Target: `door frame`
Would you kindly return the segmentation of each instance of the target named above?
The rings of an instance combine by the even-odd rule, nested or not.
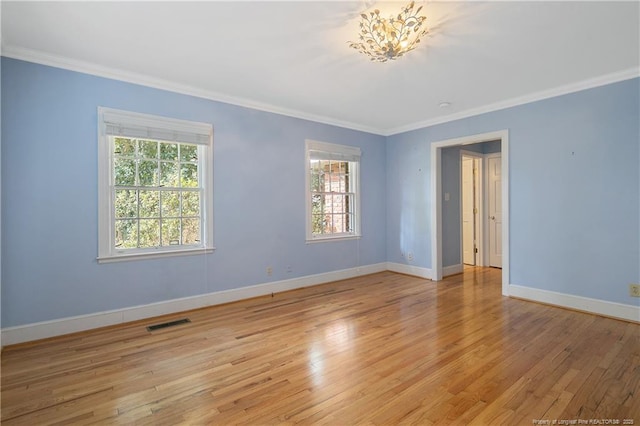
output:
[[[463,255],[464,251],[463,242],[462,209],[463,202],[462,191],[463,182],[462,173],[462,161],[463,157],[471,158],[478,160],[477,187],[479,191],[477,208],[478,208],[477,239],[477,244],[478,252],[476,258],[476,266],[486,266],[485,257],[485,229],[487,215],[485,209],[486,186],[485,177],[485,160],[486,154],[460,149],[460,198],[460,234],[461,238],[460,247],[460,255],[461,263],[464,267]]]
[[[502,197],[502,212],[503,218],[502,241],[503,260],[502,275],[502,294],[508,297],[510,277],[509,228],[509,136],[508,129],[485,133],[444,140],[431,143],[431,224],[432,280],[437,281],[442,280],[443,273],[442,258],[442,179],[441,152],[444,147],[461,146],[497,140],[501,141]]]

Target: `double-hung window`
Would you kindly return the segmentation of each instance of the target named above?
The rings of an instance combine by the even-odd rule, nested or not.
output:
[[[306,140],[306,170],[307,198],[306,203],[307,241],[352,238],[360,236],[359,171],[361,151],[356,147]]]
[[[212,203],[213,191],[212,126],[208,124],[167,118],[105,108],[98,108],[99,142],[98,150],[99,186],[99,262],[105,262],[128,259],[208,252],[213,250],[213,218]]]

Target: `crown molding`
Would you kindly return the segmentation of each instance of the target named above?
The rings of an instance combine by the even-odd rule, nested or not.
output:
[[[629,69],[561,86],[555,88],[537,92],[522,96],[486,105],[481,107],[469,109],[448,115],[389,129],[384,132],[384,137],[428,127],[478,115],[521,105],[576,92],[635,78],[640,77],[640,68],[631,68]]]
[[[224,94],[145,75],[83,61],[76,60],[39,51],[2,44],[0,52],[2,56],[49,66],[145,86],[252,109],[344,128],[384,136],[390,136],[495,111],[584,90],[635,78],[640,77],[640,68],[633,68],[573,83],[486,105],[481,107],[468,109],[457,113],[386,129],[377,128],[324,116],[311,114],[270,104]]]
[[[35,50],[12,46],[2,45],[1,50],[1,55],[10,58],[68,70],[140,85],[228,104],[315,122],[379,135],[385,133],[380,129],[340,120],[324,116],[312,114],[292,109],[284,108],[271,104],[259,102],[253,100],[229,95],[171,81],[152,77],[115,68],[102,66],[94,63],[72,59]]]

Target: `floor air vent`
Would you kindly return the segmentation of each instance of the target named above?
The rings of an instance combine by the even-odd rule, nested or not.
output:
[[[187,318],[182,318],[184,319],[181,319],[164,323],[152,325],[146,327],[148,331],[153,331],[166,328],[183,324],[192,322]]]

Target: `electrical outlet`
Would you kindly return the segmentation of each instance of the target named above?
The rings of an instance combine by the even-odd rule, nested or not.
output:
[[[272,272],[272,268],[273,267],[269,266],[266,268],[266,272],[268,276],[271,276],[273,271]]]
[[[640,297],[640,284],[630,284],[629,287],[629,295],[633,297]]]
[[[409,261],[413,261],[414,257],[413,258],[413,254],[412,252],[408,252],[407,255],[407,260]]]
[[[292,268],[291,266],[287,266],[286,269],[286,273],[290,273],[292,272]]]

